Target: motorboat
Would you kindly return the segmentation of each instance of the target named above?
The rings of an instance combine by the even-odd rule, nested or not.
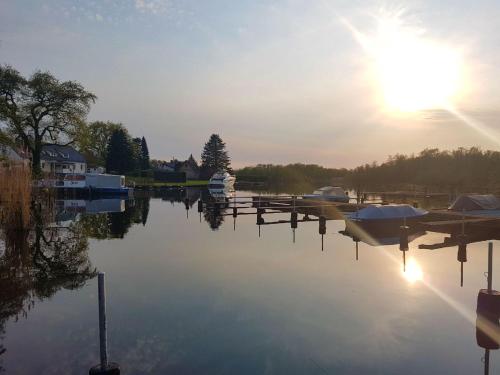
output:
[[[355,222],[372,223],[385,223],[393,221],[400,222],[417,220],[428,214],[428,211],[411,206],[407,204],[398,204],[378,205],[370,205],[357,211],[347,215],[348,219]]]
[[[347,203],[349,202],[349,197],[347,193],[340,187],[325,186],[316,190],[311,194],[302,195],[304,199],[312,199],[329,201]]]
[[[234,187],[234,185],[236,178],[228,173],[229,172],[217,172],[210,178],[208,186],[209,189],[222,190],[232,190]]]
[[[227,188],[221,189],[213,188],[209,188],[208,190],[211,198],[217,201],[221,200],[226,201],[229,199],[234,198],[235,194],[234,189],[225,189]]]

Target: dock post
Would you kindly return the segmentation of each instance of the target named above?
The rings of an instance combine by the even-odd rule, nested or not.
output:
[[[488,274],[487,283],[487,287],[488,293],[492,293],[492,279],[493,273],[492,269],[493,259],[493,243],[489,241],[488,246],[488,271],[487,276]]]
[[[464,262],[467,262],[467,238],[465,234],[462,234],[458,236],[458,247],[457,260],[461,263],[460,272],[460,286],[463,287],[464,275]]]
[[[198,201],[198,210],[200,222],[201,224],[201,219],[203,211],[203,202],[201,198]]]
[[[323,215],[319,217],[319,233],[321,236],[321,244],[322,252],[324,249],[324,236],[326,233],[326,219]]]
[[[104,272],[99,272],[98,277],[98,289],[99,311],[99,328],[100,350],[100,364],[91,368],[89,372],[90,375],[120,375],[120,369],[118,364],[108,362],[107,351],[107,336],[106,313],[105,279],[105,275]]]

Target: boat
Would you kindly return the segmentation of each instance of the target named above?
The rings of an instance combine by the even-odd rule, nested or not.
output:
[[[128,196],[132,196],[133,189],[125,186],[125,176],[117,175],[94,173],[66,173],[58,175],[53,185],[55,187],[62,192],[72,192],[84,194],[106,195],[115,196],[119,195]]]
[[[316,190],[311,194],[302,195],[304,199],[313,199],[329,201],[347,203],[349,202],[349,197],[347,193],[340,187],[325,186]]]
[[[93,193],[104,195],[124,195],[129,196],[133,193],[133,189],[125,186],[125,176],[120,175],[102,174],[98,174],[88,173],[85,175],[87,188]]]
[[[407,221],[412,221],[417,220],[428,214],[428,211],[411,206],[407,204],[398,204],[378,205],[370,205],[355,212],[351,213],[346,216],[349,220],[356,222],[380,224],[386,224],[389,222],[398,222],[403,223]]]
[[[392,245],[400,244],[401,238],[401,226],[397,223],[373,226],[369,223],[350,221],[352,220],[347,220],[345,230],[338,232],[341,234],[353,238],[354,241],[361,241],[371,246]],[[421,236],[423,236],[426,232],[417,226],[411,226],[408,235],[408,242],[410,242]]]
[[[229,172],[217,172],[210,178],[208,186],[209,189],[215,189],[230,190],[234,188],[234,185],[236,178],[228,173]]]

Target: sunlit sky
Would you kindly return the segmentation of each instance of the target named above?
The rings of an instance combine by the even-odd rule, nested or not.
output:
[[[77,80],[99,97],[88,119],[122,122],[134,136],[146,136],[152,157],[165,159],[199,157],[203,144],[213,132],[219,133],[226,142],[235,167],[260,163],[316,163],[333,167],[351,167],[367,162],[385,160],[389,154],[418,152],[427,147],[449,148],[479,146],[484,149],[499,149],[500,115],[500,64],[499,1],[411,1],[403,2],[310,0],[252,1],[215,0],[205,1],[148,0],[53,1],[0,0],[0,63],[9,63],[26,75],[37,69],[48,70],[61,79]],[[386,39],[387,24],[379,21],[388,15],[397,15],[398,24]],[[453,112],[445,110],[442,98],[453,100]],[[393,57],[400,47],[405,57]],[[463,119],[472,119],[474,126],[467,125]]]

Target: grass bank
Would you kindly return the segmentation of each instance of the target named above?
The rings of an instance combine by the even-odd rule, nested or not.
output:
[[[189,180],[183,183],[177,182],[162,182],[156,181],[152,178],[148,177],[144,177],[126,176],[126,182],[127,186],[134,186],[153,187],[202,187],[208,185],[208,180]]]

